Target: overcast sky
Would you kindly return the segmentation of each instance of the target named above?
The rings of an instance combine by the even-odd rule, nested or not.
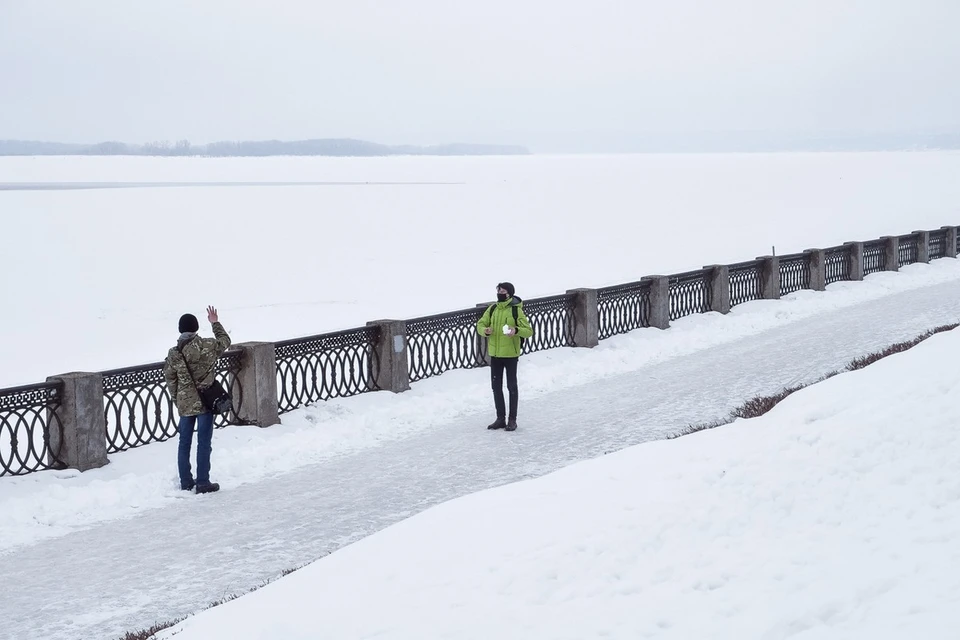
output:
[[[463,0],[0,0],[0,138],[90,142],[110,139],[137,142],[186,138],[196,143],[225,139],[352,137],[389,143],[500,142],[552,147],[557,138],[604,141],[630,135],[752,130],[770,132],[960,130],[960,0],[485,0],[477,3]]]

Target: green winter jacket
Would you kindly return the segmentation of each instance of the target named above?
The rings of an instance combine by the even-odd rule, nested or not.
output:
[[[170,349],[165,361],[163,371],[168,389],[180,416],[193,416],[202,414],[207,412],[190,377],[191,372],[200,389],[209,386],[215,379],[217,361],[222,353],[231,345],[231,339],[220,322],[214,322],[211,327],[216,338],[203,338],[195,336],[182,344],[183,358],[177,346]],[[184,360],[184,356],[191,369],[188,373]]]
[[[515,358],[521,355],[521,338],[529,338],[533,336],[533,330],[523,310],[521,298],[513,297],[504,302],[498,302],[488,307],[477,323],[478,334],[488,339],[488,349],[490,357],[507,358]],[[512,336],[505,335],[502,330],[504,325],[517,328],[518,332]],[[516,323],[514,319],[512,307],[516,307],[518,312]],[[485,331],[488,327],[492,329],[491,335],[486,336]]]

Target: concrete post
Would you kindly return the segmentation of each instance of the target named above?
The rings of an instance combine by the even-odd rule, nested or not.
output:
[[[380,327],[380,338],[376,346],[379,362],[379,369],[376,380],[379,390],[399,393],[410,389],[406,343],[406,322],[394,320],[379,320],[366,323],[370,326],[375,325]]]
[[[764,261],[761,267],[761,287],[763,299],[780,299],[780,281],[779,256],[760,256],[755,259]]]
[[[899,271],[899,238],[896,236],[883,236],[880,239],[885,241],[886,245],[885,249],[886,271]]]
[[[863,248],[863,242],[845,242],[844,246],[850,246],[850,281],[862,281],[864,278]]]
[[[102,467],[108,463],[106,441],[106,423],[104,409],[104,397],[102,375],[98,373],[74,372],[46,378],[52,382],[58,381],[63,383],[63,389],[56,415],[62,427],[62,436],[58,429],[52,427],[50,435],[50,451],[60,451],[60,459],[69,468],[77,469],[82,472],[91,469]]]
[[[810,276],[809,286],[812,291],[825,291],[826,283],[825,251],[821,249],[808,249],[803,252],[809,256]]]
[[[946,229],[946,244],[944,252],[944,257],[957,258],[957,227],[953,226],[945,226],[940,229]]]
[[[565,291],[569,294],[575,295],[574,323],[575,321],[574,342],[575,347],[591,348],[599,345],[599,316],[598,293],[596,289],[580,288]]]
[[[264,427],[279,424],[276,354],[275,344],[267,342],[247,342],[235,345],[242,350],[242,362],[240,371],[237,376],[240,396],[238,399],[234,393],[234,403],[237,415],[242,424],[248,424]]]
[[[707,276],[707,287],[711,294],[711,306],[710,310],[725,314],[729,312],[731,307],[730,300],[730,290],[729,269],[727,265],[707,265],[703,268],[710,270]]]
[[[653,275],[640,278],[643,281],[650,281],[650,310],[649,325],[654,328],[665,329],[669,328],[670,309],[669,292],[669,278],[661,275]]]
[[[477,342],[477,352],[481,354],[481,358],[487,365],[491,365],[491,358],[488,347],[488,339],[478,334],[476,338]],[[495,302],[489,302],[475,304],[477,308],[485,310]]]
[[[918,238],[918,246],[917,263],[929,263],[930,260],[929,255],[929,232],[925,230],[912,231]]]

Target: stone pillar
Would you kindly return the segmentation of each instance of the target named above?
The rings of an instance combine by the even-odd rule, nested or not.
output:
[[[940,228],[946,230],[946,244],[944,253],[944,257],[957,258],[957,227],[953,226],[945,226]]]
[[[477,343],[477,352],[481,354],[481,358],[487,365],[491,365],[491,359],[488,347],[488,338],[481,336],[478,333],[476,337]],[[485,311],[489,307],[495,302],[490,302],[480,303],[476,304],[476,307]]]
[[[599,317],[598,294],[597,289],[579,288],[565,291],[569,295],[575,295],[574,323],[575,321],[574,342],[575,347],[591,348],[599,345]]]
[[[850,247],[850,269],[849,276],[851,281],[862,281],[864,277],[863,250],[863,242],[847,242],[843,244]]]
[[[727,265],[705,265],[704,269],[709,270],[707,277],[707,287],[711,295],[711,306],[710,310],[725,314],[729,312],[731,307],[730,300],[730,290],[729,269]]]
[[[640,278],[643,281],[650,281],[650,310],[649,325],[654,328],[665,329],[669,328],[670,311],[669,288],[669,278],[661,275],[653,275]]]
[[[77,469],[82,472],[91,469],[102,467],[108,463],[106,440],[106,426],[102,375],[98,373],[74,372],[46,378],[51,382],[63,382],[63,388],[59,407],[55,412],[62,429],[62,436],[51,416],[50,443],[51,451],[60,451],[60,460],[69,468]]]
[[[379,359],[379,369],[376,380],[379,390],[390,391],[397,393],[410,390],[406,342],[406,322],[394,320],[379,320],[366,323],[369,326],[376,325],[380,327],[380,338],[376,346]]]
[[[241,423],[264,427],[279,424],[276,354],[275,344],[267,342],[247,342],[234,345],[242,350],[242,366],[236,378],[240,389],[233,394],[235,410]]]
[[[816,291],[825,291],[826,283],[826,276],[825,253],[823,249],[808,249],[803,252],[809,256],[810,274],[810,280],[809,285],[811,290]]]
[[[879,239],[884,240],[886,245],[885,248],[886,271],[899,271],[899,238],[896,236],[884,236]]]
[[[780,281],[779,256],[760,256],[755,259],[764,261],[761,267],[761,289],[763,299],[780,299]]]
[[[917,236],[918,247],[917,262],[920,263],[929,263],[930,260],[929,255],[929,232],[924,230],[920,230],[911,232]]]

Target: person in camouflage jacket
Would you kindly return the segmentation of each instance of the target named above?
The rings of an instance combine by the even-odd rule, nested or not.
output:
[[[211,410],[205,407],[196,388],[205,388],[214,382],[217,360],[231,344],[231,339],[219,321],[216,309],[211,306],[206,309],[215,338],[202,338],[198,336],[199,322],[193,314],[185,314],[179,319],[178,328],[180,335],[177,345],[168,351],[163,370],[168,390],[180,416],[178,427],[179,434],[178,465],[181,490],[192,490],[195,486],[197,493],[205,493],[219,490],[219,484],[210,482],[209,476],[214,415]],[[194,481],[190,461],[194,425],[197,429],[197,473]]]

